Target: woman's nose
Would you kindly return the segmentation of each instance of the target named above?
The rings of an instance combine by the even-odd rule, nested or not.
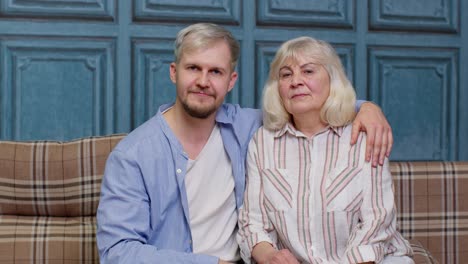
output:
[[[291,79],[291,85],[296,86],[298,86],[302,84],[302,77],[298,74],[294,74]]]

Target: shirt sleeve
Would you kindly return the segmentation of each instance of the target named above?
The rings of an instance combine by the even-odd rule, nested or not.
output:
[[[368,102],[365,100],[356,100],[355,107],[355,112],[359,112],[361,107],[363,103]]]
[[[361,220],[353,229],[347,244],[346,255],[349,263],[357,263],[374,261],[376,263],[381,263],[385,254],[385,248],[390,240],[396,235],[396,210],[394,204],[394,198],[391,174],[389,168],[389,161],[386,159],[383,166],[372,167],[369,162],[365,162],[361,177],[361,180],[364,187],[363,198],[360,210]]]
[[[114,150],[110,155],[106,164],[105,173],[101,187],[101,196],[97,214],[97,241],[101,263],[194,263],[218,263],[218,259],[212,256],[180,252],[173,250],[161,250],[154,246],[147,243],[151,232],[150,223],[150,205],[148,196],[146,192],[139,167],[136,161],[128,157],[124,153]]]
[[[262,181],[259,168],[261,168],[258,152],[258,138],[256,133],[250,142],[248,150],[247,161],[247,178],[246,189],[244,195],[244,200],[243,205],[239,211],[239,229],[237,237],[237,240],[239,244],[241,256],[246,263],[250,263],[254,260],[251,259],[251,253],[255,245],[261,242],[267,242],[271,244],[276,248],[277,239],[277,235],[268,217],[264,204],[264,199]],[[260,129],[258,133],[262,133]]]

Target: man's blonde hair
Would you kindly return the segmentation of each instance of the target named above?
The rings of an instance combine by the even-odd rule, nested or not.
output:
[[[206,48],[215,43],[221,40],[226,41],[230,49],[231,61],[231,70],[234,70],[237,64],[240,50],[239,42],[234,38],[230,31],[218,25],[209,23],[196,23],[198,24],[193,24],[181,30],[177,35],[175,42],[175,47],[174,52],[175,58],[175,62],[179,63],[181,58],[184,53],[194,51],[202,48]]]
[[[351,122],[355,116],[355,107],[356,95],[353,87],[347,78],[340,60],[333,47],[326,42],[309,37],[300,37],[288,41],[282,44],[270,65],[270,70],[268,79],[264,87],[263,100],[263,118],[264,126],[268,129],[274,130],[281,129],[286,123],[291,122],[291,115],[286,111],[279,93],[279,72],[281,68],[287,60],[296,60],[300,57],[304,57],[314,63],[322,65],[326,70],[330,78],[330,92],[328,97],[321,110],[320,115],[322,121],[333,127],[343,126]]]

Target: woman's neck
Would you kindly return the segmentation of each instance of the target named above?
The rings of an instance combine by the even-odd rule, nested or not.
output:
[[[326,127],[327,127],[327,124],[321,120],[320,115],[319,113],[316,114],[306,113],[302,115],[297,115],[293,116],[293,120],[295,128],[301,132],[309,138],[320,132]]]

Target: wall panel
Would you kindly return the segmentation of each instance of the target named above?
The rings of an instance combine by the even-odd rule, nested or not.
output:
[[[3,106],[2,116],[2,137],[27,140],[50,138],[65,139],[106,133],[112,131],[114,82],[114,44],[113,40],[103,41],[77,41],[48,39],[17,39],[2,41],[2,74],[3,78],[1,94]]]
[[[445,160],[452,159],[457,151],[456,139],[453,132],[458,130],[457,123],[458,67],[457,57],[459,53],[455,50],[401,49],[391,48],[373,47],[369,49],[370,69],[370,97],[383,108],[391,124],[395,124],[395,142],[393,154],[397,159],[408,160]]]
[[[459,32],[459,16],[460,16],[458,0],[428,0],[424,1],[406,0],[376,0],[370,2],[370,29],[383,29],[411,31],[421,31],[421,30],[433,32]]]
[[[168,77],[170,64],[173,60],[173,40],[139,39],[134,39],[132,43],[134,68],[132,80],[133,80],[132,100],[133,108],[133,124],[135,127],[152,117],[157,111],[159,106],[164,103],[172,102],[175,97],[175,87]]]
[[[88,20],[115,20],[116,0],[76,0],[72,1],[64,0],[56,0],[52,1],[48,0],[2,0],[0,7],[0,16],[16,18],[35,18],[58,19],[70,18]]]
[[[189,22],[195,20],[201,20],[224,24],[240,24],[240,18],[241,0],[218,0],[214,1],[210,0],[199,0],[195,1],[187,0],[180,1],[160,0],[142,0],[133,2],[135,20],[140,21],[167,22],[177,23],[184,22]]]
[[[226,102],[235,102],[247,107],[260,107],[262,91],[274,53],[283,41],[300,36],[311,36],[328,41],[336,48],[347,73],[361,99],[371,100],[381,105],[393,128],[395,145],[391,160],[451,160],[466,159],[468,152],[464,135],[468,126],[468,91],[468,16],[468,2],[459,0],[326,0],[297,0],[293,1],[271,0],[244,1],[240,0],[51,0],[0,0],[0,139],[56,139],[65,140],[83,136],[128,132],[152,117],[162,103],[175,101],[175,88],[169,77],[169,66],[173,59],[173,41],[178,31],[189,24],[197,22],[211,22],[226,26],[240,42],[242,47],[238,69],[239,76],[236,86],[226,97]]]
[[[335,0],[331,1],[311,0],[281,1],[279,0],[258,0],[259,4],[257,7],[257,20],[259,25],[272,25],[300,27],[304,26],[325,27],[337,27],[350,28],[354,27],[354,20],[355,0]]]

